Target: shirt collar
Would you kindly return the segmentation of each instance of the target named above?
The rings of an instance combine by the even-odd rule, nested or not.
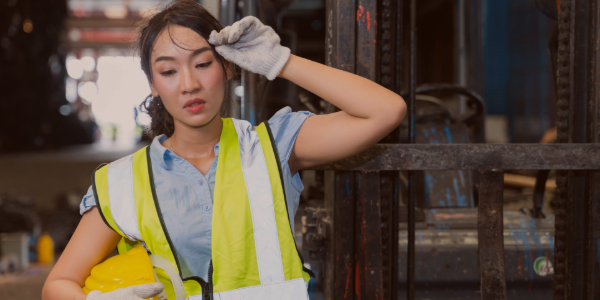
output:
[[[155,137],[152,142],[150,148],[150,154],[153,161],[157,161],[162,168],[168,171],[170,168],[166,161],[172,159],[182,159],[179,157],[169,149],[165,147],[160,143],[164,142],[168,137],[164,134]],[[218,158],[219,148],[220,141],[214,146],[215,160],[219,159]]]

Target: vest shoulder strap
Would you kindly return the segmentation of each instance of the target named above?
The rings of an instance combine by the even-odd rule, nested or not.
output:
[[[102,164],[92,173],[92,187],[97,208],[100,215],[105,224],[123,237],[119,242],[117,246],[118,253],[122,254],[127,252],[138,244],[136,241],[131,241],[121,230],[114,220],[111,210],[108,188],[108,164]]]
[[[134,155],[132,162],[132,174],[134,201],[137,224],[146,246],[149,251],[154,255],[160,256],[171,264],[183,281],[185,293],[189,296],[202,294],[202,285],[205,282],[200,278],[196,277],[186,278],[182,277],[181,267],[173,244],[163,218],[162,211],[157,198],[154,183],[153,169],[150,151],[151,147],[149,146]],[[165,286],[165,291],[169,299],[174,299],[175,291],[169,280],[169,275],[162,269],[155,269],[159,279]]]
[[[129,155],[100,168],[94,173],[92,182],[98,207],[101,214],[106,223],[114,230],[122,236],[127,238],[132,241],[143,241],[138,224],[135,204],[135,200],[137,193],[135,193],[136,179],[134,175],[135,161],[146,154],[146,147],[131,155]],[[144,172],[148,172],[144,164]]]
[[[312,271],[304,267],[304,260],[297,248],[291,227],[292,220],[289,215],[288,204],[285,191],[283,172],[280,158],[272,131],[268,122],[262,122],[256,129],[262,147],[269,172],[277,221],[278,233],[282,254],[282,260],[285,262],[291,262],[296,267],[288,269],[284,269],[286,280],[298,278],[297,270],[303,270],[301,275],[307,282],[312,277],[316,277]],[[287,215],[287,219],[283,218]]]
[[[107,173],[109,164],[101,164],[92,174],[92,187],[94,196],[96,203],[97,208],[102,219],[108,227],[112,229],[120,235],[124,237],[125,236],[118,227],[112,215],[110,208],[110,200],[108,196],[108,178]]]

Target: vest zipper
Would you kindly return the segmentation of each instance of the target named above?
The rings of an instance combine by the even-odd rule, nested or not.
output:
[[[204,300],[213,300],[213,270],[212,259],[209,263],[208,280],[209,281],[202,286],[203,292],[203,296]]]
[[[213,300],[213,272],[214,272],[213,268],[212,259],[209,263],[208,283],[209,289],[210,300]]]

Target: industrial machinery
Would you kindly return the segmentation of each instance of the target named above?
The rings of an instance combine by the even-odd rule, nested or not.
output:
[[[459,99],[459,118],[447,114],[417,83],[418,41],[427,41],[431,37],[417,33],[417,0],[325,0],[325,64],[368,78],[405,97],[408,107],[406,127],[393,132],[379,144],[352,158],[315,168],[323,178],[323,206],[305,209],[302,249],[313,253],[311,266],[318,271],[324,299],[574,299],[594,299],[600,295],[600,264],[598,254],[600,233],[598,203],[599,136],[598,91],[600,74],[598,66],[600,31],[597,26],[600,15],[596,2],[587,0],[561,0],[558,18],[557,51],[550,51],[556,62],[557,144],[483,144],[483,108],[472,98],[483,93],[483,1],[457,1],[458,45],[461,50],[456,64]],[[533,212],[503,212],[503,186],[505,170],[556,171],[556,195],[553,202],[554,215],[543,210],[538,188]],[[259,89],[246,88],[240,105],[248,111],[256,108]],[[554,16],[551,1],[534,2],[547,15]],[[248,4],[278,2],[245,0],[244,14],[254,13]],[[244,86],[261,87],[246,74]],[[429,1],[423,6],[435,6],[445,1]],[[326,104],[323,113],[333,112],[336,108]],[[242,118],[252,119],[252,113],[241,113]]]
[[[306,210],[302,248],[313,252],[313,259],[323,261],[319,279],[325,299],[550,299],[594,299],[600,295],[600,264],[598,254],[600,233],[598,203],[599,136],[598,94],[599,12],[596,2],[585,0],[560,0],[556,60],[557,144],[483,144],[482,131],[477,132],[474,120],[443,124],[443,114],[434,116],[435,125],[423,123],[418,111],[423,99],[417,85],[417,41],[429,38],[417,33],[417,0],[326,0],[325,61],[328,65],[371,79],[404,96],[408,106],[406,131],[396,130],[381,143],[352,158],[315,168],[324,172],[324,206]],[[503,212],[503,191],[504,173],[509,170],[556,171],[556,195],[553,203],[555,215],[543,213],[538,198],[533,214],[525,212]],[[459,44],[464,50],[458,64],[458,85],[478,94],[483,90],[483,5],[481,1],[458,1],[461,7],[458,16],[462,37]],[[324,113],[335,111],[335,107],[327,106]],[[461,99],[464,107],[468,102],[468,96]],[[462,173],[465,185],[459,180]]]
[[[470,299],[479,288],[478,259],[477,206],[478,176],[469,170],[416,171],[415,246],[415,283],[423,290],[421,294],[434,299],[452,297],[459,299]],[[554,224],[554,215],[547,212],[536,218],[526,210],[518,211],[505,211],[503,215],[507,289],[517,297],[522,296],[535,299],[548,299],[552,292]],[[416,125],[415,140],[421,144],[465,144],[477,139],[483,124],[484,101],[478,94],[466,88],[447,84],[423,85],[416,89],[415,116]],[[313,263],[321,281],[327,281],[324,271],[331,262],[326,260],[328,232],[332,219],[323,207],[306,207],[303,219],[303,234],[302,249],[310,253]],[[408,240],[407,227],[407,182],[405,174],[401,174],[393,184],[401,195],[399,204],[399,271],[397,287],[401,290],[407,288],[401,284],[407,280],[405,271]],[[467,96],[467,105],[471,110],[454,118],[439,98],[425,95],[438,92],[455,93]],[[407,124],[402,124],[400,133],[401,137],[407,136]],[[390,182],[382,182],[389,193]]]

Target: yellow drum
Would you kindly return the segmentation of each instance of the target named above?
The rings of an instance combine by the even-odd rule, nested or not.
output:
[[[38,239],[37,253],[38,255],[38,263],[43,264],[50,264],[54,263],[54,244],[53,240],[49,234],[45,233]]]

